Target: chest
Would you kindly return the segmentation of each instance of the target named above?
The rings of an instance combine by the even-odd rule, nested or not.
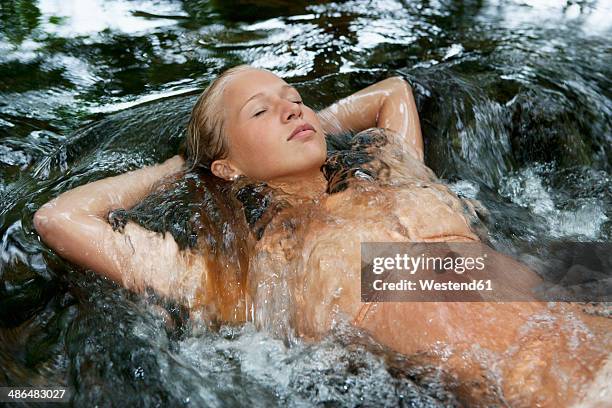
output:
[[[311,248],[321,241],[334,241],[338,245],[353,246],[362,242],[399,241],[411,241],[415,242],[451,239],[462,236],[469,240],[478,240],[470,227],[470,214],[464,202],[453,194],[446,186],[429,183],[418,183],[408,186],[391,187],[364,183],[355,187],[326,197],[317,204],[292,209],[270,224],[257,246],[257,251],[276,252],[288,261],[300,256],[299,252],[307,248]]]
[[[267,327],[296,328],[303,333],[317,333],[325,330],[336,308],[351,316],[355,314],[360,304],[361,242],[415,242],[445,240],[476,240],[462,212],[460,200],[442,187],[413,185],[409,188],[379,187],[373,184],[364,184],[327,197],[316,204],[291,209],[279,214],[270,224],[256,247],[249,270],[249,287],[253,301],[256,321]]]

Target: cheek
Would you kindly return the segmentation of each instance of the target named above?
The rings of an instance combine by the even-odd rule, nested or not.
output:
[[[275,138],[273,133],[270,129],[270,125],[266,126],[265,121],[261,121],[260,123],[251,125],[247,128],[243,128],[236,139],[235,150],[240,161],[251,165],[254,163],[260,163],[267,160],[267,158],[281,150],[281,144],[278,137]]]

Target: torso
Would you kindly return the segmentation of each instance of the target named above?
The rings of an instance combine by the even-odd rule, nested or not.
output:
[[[341,318],[370,333],[378,342],[407,355],[421,355],[453,372],[469,387],[457,390],[470,400],[497,404],[500,394],[512,405],[527,406],[537,403],[543,406],[561,406],[578,397],[603,363],[611,348],[608,323],[582,316],[574,305],[559,305],[554,308],[539,303],[401,302],[363,304],[360,295],[360,251],[362,242],[480,241],[479,217],[472,203],[457,196],[408,150],[402,150],[401,143],[378,144],[353,164],[341,156],[327,168],[336,169],[329,173],[330,192],[315,201],[285,207],[269,218],[254,236],[245,288],[230,298],[246,300],[237,309],[244,310],[244,318],[280,337],[320,338]],[[571,356],[580,355],[582,363],[575,365]],[[490,370],[491,365],[497,367],[494,377]]]
[[[347,180],[342,181],[343,190],[326,195],[318,201],[286,209],[275,216],[256,245],[250,267],[247,287],[251,305],[251,317],[256,325],[282,337],[320,338],[341,318],[366,331],[380,343],[404,354],[425,356],[424,364],[435,362],[459,376],[468,387],[455,390],[469,401],[497,404],[501,395],[512,405],[529,406],[537,403],[543,406],[563,406],[580,397],[605,360],[612,347],[609,333],[610,323],[585,316],[573,305],[561,305],[551,308],[542,303],[436,302],[420,302],[362,303],[360,290],[361,242],[479,242],[478,216],[470,202],[460,198],[436,179],[434,173],[407,152],[398,152],[394,144],[379,146],[380,155]],[[490,371],[491,363],[498,368],[497,378]],[[586,365],[573,364],[577,354]],[[515,272],[508,279],[516,279],[521,275]]]
[[[249,291],[253,307],[253,318],[258,325],[283,336],[294,334],[309,337],[315,337],[327,331],[333,319],[340,314],[353,321],[362,307],[360,300],[360,244],[366,242],[479,241],[471,227],[478,219],[473,207],[438,181],[432,171],[399,144],[385,143],[381,130],[374,129],[354,137],[360,142],[367,136],[369,144],[362,147],[352,164],[349,156],[357,150],[353,143],[353,151],[339,152],[330,158],[333,162],[327,167],[331,189],[341,190],[324,195],[319,200],[283,210],[267,226],[265,232],[256,245],[249,271]]]

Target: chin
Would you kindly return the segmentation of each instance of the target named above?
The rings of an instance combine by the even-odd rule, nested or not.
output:
[[[326,146],[322,146],[324,148],[318,151],[316,156],[314,157],[312,161],[312,165],[317,167],[318,168],[324,164],[327,158],[327,153]]]
[[[300,173],[309,172],[315,169],[319,170],[326,160],[327,156],[326,152],[322,153],[318,151],[316,155],[311,155],[308,159],[303,161],[298,167],[298,169],[296,169],[296,173]]]
[[[321,165],[326,161],[327,157],[327,146],[325,138],[323,137],[319,146],[318,147],[317,155],[317,159],[321,161],[320,165]]]

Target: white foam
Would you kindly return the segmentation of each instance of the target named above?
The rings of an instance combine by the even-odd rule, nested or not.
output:
[[[589,239],[596,239],[600,235],[601,225],[609,219],[602,209],[604,205],[600,199],[593,197],[577,199],[578,207],[573,210],[558,209],[550,190],[545,184],[545,173],[551,170],[546,166],[542,165],[536,165],[522,170],[505,178],[501,184],[500,193],[519,205],[529,208],[533,213],[544,218],[547,222],[550,235],[554,238],[563,238],[580,236]]]

